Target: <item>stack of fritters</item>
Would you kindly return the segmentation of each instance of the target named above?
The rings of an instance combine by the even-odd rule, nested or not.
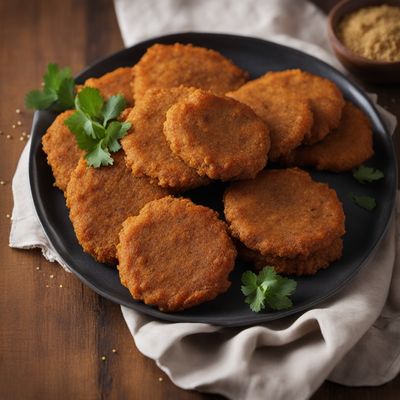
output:
[[[228,276],[234,265],[236,250],[228,233],[233,237],[240,256],[258,268],[270,264],[283,274],[314,274],[342,256],[342,237],[345,233],[343,208],[334,191],[325,184],[313,181],[309,174],[299,169],[265,169],[268,160],[291,166],[308,165],[331,171],[348,171],[373,156],[372,133],[368,120],[357,107],[345,101],[335,84],[324,78],[299,70],[269,72],[257,79],[246,82],[249,74],[215,51],[189,45],[153,45],[134,67],[120,68],[101,77],[88,79],[84,85],[98,88],[105,98],[122,93],[133,108],[124,110],[119,119],[131,121],[132,127],[122,141],[122,150],[114,156],[115,162],[112,167],[88,168],[72,134],[62,122],[73,112],[68,111],[58,116],[43,138],[43,147],[53,171],[57,186],[65,192],[73,226],[83,248],[101,262],[113,263],[118,258],[121,282],[129,288],[133,297],[168,311],[181,310],[211,299],[229,288]],[[200,186],[205,186],[214,180],[233,181],[224,194],[225,216],[230,229],[212,210],[172,196]]]

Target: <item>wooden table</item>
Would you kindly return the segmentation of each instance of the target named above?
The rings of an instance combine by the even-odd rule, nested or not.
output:
[[[123,46],[116,20],[112,2],[107,0],[80,0],[46,1],[2,0],[0,4],[0,129],[3,133],[0,137],[0,179],[6,183],[0,186],[0,228],[1,270],[0,289],[1,293],[0,374],[0,399],[210,399],[220,397],[182,390],[174,386],[155,364],[137,351],[121,315],[119,306],[101,298],[72,275],[65,272],[57,265],[45,261],[39,250],[21,251],[7,248],[12,207],[11,182],[19,156],[27,140],[20,140],[23,132],[29,133],[32,113],[24,110],[23,101],[24,95],[29,89],[40,86],[42,74],[49,61],[72,66],[74,74],[95,60],[119,49]],[[393,399],[400,388],[400,377],[380,388],[347,388],[327,382],[315,394],[314,399]],[[381,103],[400,118],[400,95],[399,86],[368,88],[379,94]],[[325,9],[329,8],[331,2],[324,2]],[[16,109],[21,109],[21,114],[16,114]]]

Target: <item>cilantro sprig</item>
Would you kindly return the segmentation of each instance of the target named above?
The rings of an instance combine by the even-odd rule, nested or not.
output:
[[[355,195],[354,193],[350,193],[350,196],[353,202],[360,207],[368,211],[372,211],[376,206],[376,202],[375,198],[368,196],[363,196]]]
[[[353,170],[353,176],[358,182],[362,184],[369,183],[382,179],[384,176],[383,172],[381,170],[368,167],[364,165],[362,165],[358,167],[359,168]]]
[[[69,67],[59,69],[58,64],[48,64],[47,70],[43,77],[44,86],[42,90],[33,90],[27,93],[25,100],[26,107],[32,109],[49,109],[55,111],[63,111],[74,107],[75,83]]]
[[[97,168],[102,165],[105,166],[114,164],[110,153],[118,151],[121,147],[119,141],[128,131],[131,126],[130,122],[122,122],[115,120],[126,107],[126,101],[122,95],[116,95],[112,96],[105,102],[98,89],[89,87],[85,87],[75,96],[75,105],[76,111],[68,118],[64,122],[75,136],[77,141],[78,147],[86,152],[85,158],[90,166]]]
[[[291,279],[283,277],[277,274],[274,268],[270,266],[266,266],[260,271],[258,275],[250,271],[243,272],[241,280],[242,284],[241,289],[242,293],[246,296],[245,301],[250,307],[252,311],[259,312],[267,306],[275,310],[280,310],[289,308],[293,306],[293,304],[289,297],[295,290],[297,285],[297,282]]]

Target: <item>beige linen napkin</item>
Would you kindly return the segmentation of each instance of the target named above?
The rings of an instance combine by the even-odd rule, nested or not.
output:
[[[397,229],[400,215],[398,211],[376,253],[348,287],[330,300],[305,313],[260,326],[232,329],[225,329],[205,324],[159,322],[122,306],[122,313],[140,352],[153,359],[175,384],[183,388],[223,394],[232,399],[307,399],[326,378],[348,385],[378,385],[392,379],[400,370],[400,267],[398,258],[400,241]],[[201,1],[191,0],[115,0],[115,6],[125,44],[130,45],[148,37],[185,30],[222,32],[256,36],[276,41],[302,50],[337,66],[336,60],[319,46],[327,49],[324,16],[311,4],[301,1],[277,0],[205,0]],[[36,216],[29,190],[28,173],[28,146],[23,151],[13,182],[14,206],[9,246],[20,248],[40,247],[45,257],[67,267],[48,240]],[[380,109],[389,131],[393,132],[396,122],[393,116]]]

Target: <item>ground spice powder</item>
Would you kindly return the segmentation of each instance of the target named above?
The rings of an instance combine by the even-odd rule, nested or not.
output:
[[[363,8],[344,17],[338,27],[337,34],[342,43],[356,54],[372,60],[393,62],[394,61],[400,61],[400,7],[386,5]]]

